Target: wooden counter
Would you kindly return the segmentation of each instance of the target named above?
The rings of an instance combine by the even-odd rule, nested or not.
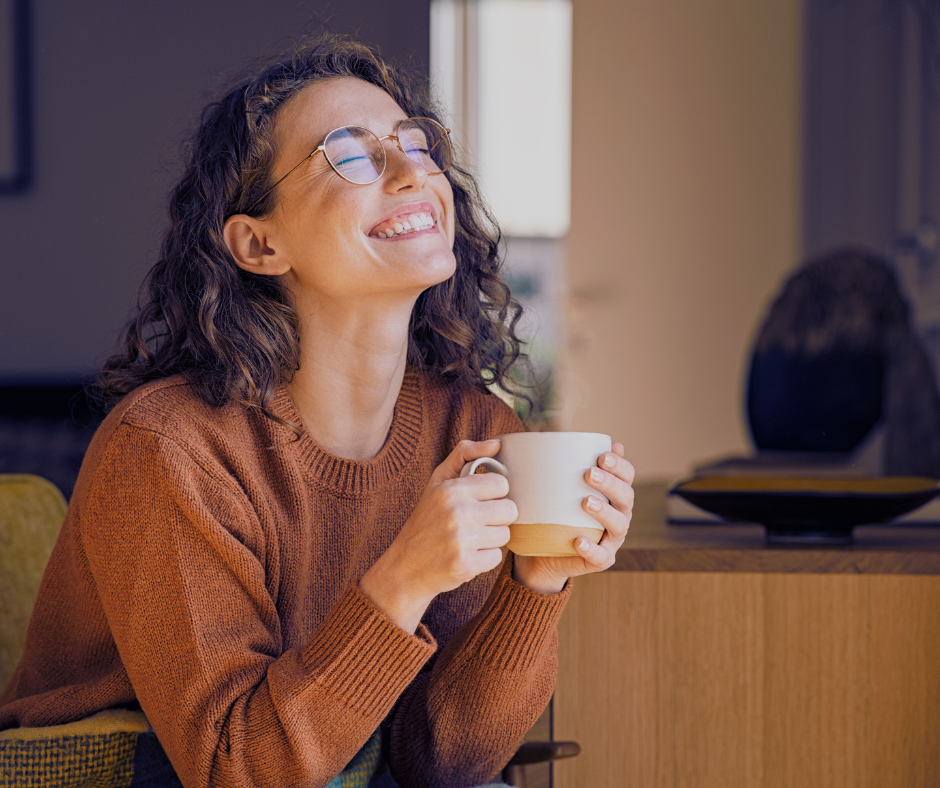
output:
[[[765,528],[757,525],[738,525],[718,526],[709,524],[674,526],[665,523],[667,484],[651,484],[637,488],[634,517],[627,540],[618,555],[614,569],[631,571],[705,572],[848,573],[920,575],[925,574],[940,575],[940,527],[910,526],[861,526],[854,529],[854,544],[842,546],[798,546],[766,545]]]
[[[664,484],[638,487],[634,523],[613,571],[579,579],[561,625],[558,680],[554,703],[554,737],[579,741],[582,755],[554,765],[556,788],[615,786],[675,788],[717,786],[821,786],[940,786],[940,528],[857,528],[855,545],[835,547],[767,547],[762,527],[666,526]]]

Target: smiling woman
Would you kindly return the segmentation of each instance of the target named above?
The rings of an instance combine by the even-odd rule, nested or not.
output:
[[[379,134],[392,134],[396,121],[410,117],[438,118],[423,91],[361,44],[336,37],[309,41],[290,58],[239,84],[204,112],[185,175],[171,197],[170,225],[158,263],[151,272],[140,312],[128,328],[124,352],[107,361],[100,383],[105,398],[118,399],[145,382],[182,373],[207,403],[218,405],[232,400],[265,411],[277,384],[292,377],[300,362],[296,305],[285,279],[263,275],[275,270],[268,266],[235,266],[228,246],[243,228],[232,229],[232,216],[278,219],[300,194],[323,205],[369,199],[376,190],[348,189],[331,169],[328,157],[312,155],[333,129],[316,99],[323,96],[337,125],[369,127],[370,100],[387,125]],[[421,293],[413,307],[407,362],[473,385],[508,384],[508,372],[521,354],[513,329],[522,311],[499,276],[498,230],[479,197],[474,180],[461,166],[448,163],[447,177],[429,178],[428,188],[451,190],[450,231],[457,276]],[[314,253],[329,254],[331,222],[321,221],[311,226]],[[342,223],[365,220],[357,211],[343,215]],[[401,174],[401,167],[394,163],[389,175]],[[194,322],[211,330],[190,330]],[[273,188],[285,178],[285,189]]]
[[[496,436],[522,430],[518,417],[487,387],[506,383],[521,350],[513,329],[521,311],[499,274],[498,237],[469,174],[453,161],[447,133],[421,91],[366,46],[335,36],[306,41],[286,58],[238,85],[203,112],[184,175],[171,196],[169,229],[119,353],[106,362],[99,389],[114,406],[89,448],[33,614],[24,655],[0,702],[0,729],[68,724],[110,709],[142,709],[160,742],[149,784],[197,787],[364,785],[379,775],[385,784],[473,786],[497,776],[551,697],[556,668],[557,623],[570,593],[569,576],[606,569],[627,530],[633,471],[617,443],[585,477],[611,504],[587,495],[583,505],[608,533],[570,558],[515,557],[505,549],[517,510],[500,475],[459,477],[465,463],[498,452]]]

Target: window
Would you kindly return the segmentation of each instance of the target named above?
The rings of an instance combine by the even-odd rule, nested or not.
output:
[[[571,164],[571,41],[572,9],[570,0],[431,0],[431,89],[445,112],[461,161],[470,167],[505,236],[508,279],[514,294],[526,307],[526,315],[518,331],[527,344],[536,376],[536,410],[529,419],[532,426],[550,426],[553,407],[552,370],[560,340],[560,319],[564,257],[562,240],[570,225]]]
[[[456,142],[462,147],[503,230],[513,237],[563,238],[570,223],[571,73],[571,5],[569,0],[432,0],[431,86],[453,124]]]

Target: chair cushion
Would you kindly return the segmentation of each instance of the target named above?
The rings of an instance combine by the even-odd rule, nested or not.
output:
[[[11,788],[30,788],[55,785],[61,788],[129,788],[136,785],[133,780],[138,737],[151,731],[143,713],[123,710],[105,710],[88,718],[67,724],[38,728],[18,728],[0,732],[0,783]]]
[[[39,728],[18,728],[0,732],[0,784],[7,788],[38,788],[48,786],[60,788],[183,788],[145,716],[140,712],[113,709],[103,711],[82,720],[66,724]],[[378,768],[381,750],[381,734],[378,729],[342,772],[328,784],[328,788],[366,788]]]

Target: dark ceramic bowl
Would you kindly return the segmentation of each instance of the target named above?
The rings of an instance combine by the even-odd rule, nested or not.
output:
[[[936,480],[922,477],[875,477],[854,479],[810,478],[772,478],[715,476],[694,478],[678,483],[670,492],[705,510],[729,521],[758,523],[767,527],[768,542],[851,543],[853,528],[858,525],[883,523],[915,510],[935,497],[940,491]]]

